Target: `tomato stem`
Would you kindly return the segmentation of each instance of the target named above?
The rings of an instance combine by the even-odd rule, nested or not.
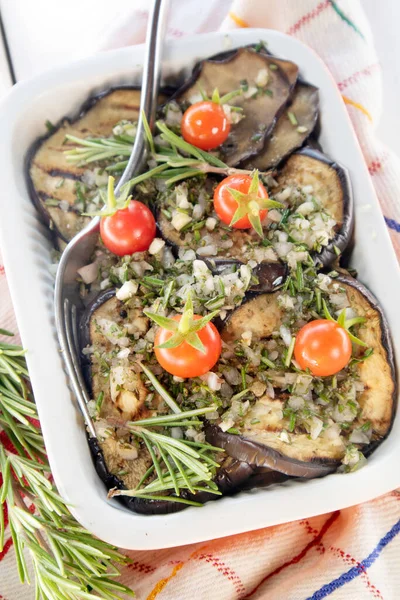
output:
[[[167,341],[156,348],[175,348],[179,346],[184,342],[205,354],[206,350],[198,334],[207,324],[211,320],[216,317],[219,312],[218,309],[203,317],[195,319],[193,307],[192,294],[188,294],[184,309],[179,321],[174,319],[162,316],[144,309],[144,314],[162,328],[174,333]]]
[[[110,175],[108,179],[107,196],[107,205],[110,210],[111,210],[115,209],[117,205],[117,201],[115,196],[114,187],[115,178],[111,176]]]
[[[349,331],[350,327],[359,324],[365,323],[366,319],[363,317],[357,317],[350,319],[346,320],[346,311],[344,308],[341,312],[337,320],[334,319],[330,313],[325,300],[322,300],[323,310],[326,319],[338,323],[347,333],[351,341],[356,344],[363,347],[369,347],[366,343],[355,336]]]
[[[227,93],[222,96],[221,97],[218,88],[215,88],[212,93],[211,97],[209,97],[203,87],[199,83],[198,87],[203,100],[206,101],[210,101],[216,104],[221,105],[226,104],[235,97],[242,95],[244,90],[240,88]]]
[[[258,170],[254,170],[248,192],[244,193],[234,188],[227,188],[231,195],[238,205],[237,209],[232,218],[230,225],[231,227],[240,220],[247,216],[253,228],[262,239],[263,233],[260,215],[260,211],[272,208],[283,208],[281,203],[265,198],[259,197],[259,174]]]
[[[183,335],[185,335],[189,333],[190,328],[193,317],[193,310],[188,310],[183,313],[178,326],[178,331]]]

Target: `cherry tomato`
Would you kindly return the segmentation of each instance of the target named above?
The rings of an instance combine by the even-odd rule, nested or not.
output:
[[[168,372],[178,377],[185,378],[198,377],[208,372],[215,364],[218,360],[221,353],[222,345],[220,335],[213,323],[209,322],[201,329],[197,332],[199,337],[205,348],[206,352],[204,353],[194,348],[185,341],[175,348],[157,348],[157,346],[165,343],[174,333],[161,327],[158,330],[155,337],[155,350],[156,357],[160,365]],[[182,315],[176,315],[173,319],[179,322]],[[202,317],[194,315],[192,320],[197,320]]]
[[[129,255],[138,252],[142,252],[148,249],[156,234],[156,225],[154,217],[149,208],[139,201],[132,200],[127,208],[118,210],[111,216],[102,217],[100,224],[100,232],[103,243],[111,252],[119,256]]]
[[[350,338],[346,330],[337,323],[333,321],[322,319],[309,322],[301,328],[296,337],[294,349],[294,355],[295,359],[303,370],[310,369],[311,373],[316,376],[328,376],[336,374],[346,366],[350,360],[352,352],[352,346]]]
[[[221,181],[214,192],[214,208],[218,216],[225,224],[230,225],[233,217],[238,207],[238,203],[233,197],[228,188],[234,189],[247,195],[252,181],[252,177],[248,175],[235,174],[229,176]],[[250,222],[248,216],[244,216],[235,223],[232,227],[238,229],[248,229],[252,227]],[[258,189],[257,197],[261,198],[268,198],[268,193],[264,186],[260,183]],[[262,222],[268,213],[268,209],[262,209],[259,213]]]
[[[217,147],[223,143],[227,138],[230,130],[230,124],[221,105],[211,101],[201,101],[190,106],[184,113],[181,124],[181,132],[184,139],[189,143],[203,150],[209,150]]]

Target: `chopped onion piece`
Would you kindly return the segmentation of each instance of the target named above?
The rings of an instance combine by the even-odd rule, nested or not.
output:
[[[256,77],[255,82],[258,87],[265,87],[267,84],[269,79],[269,75],[268,70],[265,68],[259,70]]]
[[[304,215],[308,215],[314,211],[315,209],[313,202],[307,201],[303,203],[296,209],[297,214],[298,213]]]
[[[223,382],[223,379],[219,377],[216,373],[210,371],[199,378],[206,382],[207,386],[213,391],[219,391]]]
[[[279,435],[279,439],[284,442],[288,444],[292,443],[291,442],[291,439],[289,434],[286,430],[282,430],[280,434]]]
[[[310,435],[312,440],[314,440],[318,438],[323,428],[323,421],[317,417],[316,418],[315,416],[310,419],[309,423],[310,427]]]
[[[176,427],[171,427],[171,437],[173,437],[175,439],[182,439],[183,437],[183,432],[181,427],[180,427],[174,426]]]
[[[212,231],[215,229],[217,222],[217,220],[216,219],[212,217],[208,217],[206,221],[206,227],[208,231]]]
[[[139,285],[136,281],[131,280],[124,283],[121,288],[117,290],[116,295],[117,299],[121,301],[123,301],[127,300],[131,298],[137,293]]]
[[[224,371],[224,376],[227,382],[231,385],[238,385],[241,381],[241,379],[239,371],[234,367],[227,367]]]
[[[176,126],[181,124],[182,116],[182,112],[179,106],[176,102],[169,102],[167,108],[165,122],[167,126]]]
[[[289,347],[291,343],[292,337],[290,330],[284,325],[281,325],[279,331],[282,339],[286,346]]]
[[[134,460],[138,458],[138,449],[135,447],[129,444],[119,444],[118,447],[118,453],[121,458],[125,460]]]
[[[93,283],[96,279],[98,274],[99,266],[98,268],[98,263],[95,261],[91,263],[82,267],[77,271],[78,275],[82,278],[82,280],[85,284],[89,284]]]
[[[287,200],[290,196],[292,192],[292,188],[288,187],[286,187],[286,188],[277,194],[275,195],[275,199],[279,202],[283,202]]]
[[[191,218],[188,214],[176,211],[173,216],[171,222],[172,226],[178,231],[182,231],[180,230],[186,225],[192,221],[192,216]]]
[[[182,185],[178,185],[175,189],[176,201],[176,205],[177,207],[182,209],[186,209],[190,208],[191,204],[188,201],[188,189],[186,184],[180,184]]]
[[[150,245],[149,250],[148,249],[149,254],[154,255],[158,254],[163,248],[165,246],[165,242],[163,239],[159,238],[154,238],[154,239]]]
[[[294,395],[289,397],[288,403],[289,407],[294,410],[298,410],[303,408],[305,403],[304,398],[300,396],[296,396]]]
[[[96,323],[100,328],[103,334],[112,344],[117,345],[121,347],[125,347],[129,346],[129,338],[125,336],[125,331],[118,326],[118,324],[111,320],[104,318],[100,318],[96,320]]]
[[[370,437],[367,435],[368,434],[360,429],[356,429],[354,430],[353,430],[349,438],[350,443],[363,444],[368,444],[370,441]]]
[[[213,244],[212,244],[202,247],[198,248],[197,253],[200,256],[213,256],[217,255],[218,251],[217,247]]]
[[[258,90],[256,86],[249,86],[247,90],[243,93],[244,98],[249,99],[256,95],[258,92]]]

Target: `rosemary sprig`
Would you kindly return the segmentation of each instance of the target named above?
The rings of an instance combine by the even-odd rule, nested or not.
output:
[[[67,134],[66,140],[75,144],[75,148],[64,151],[64,154],[68,162],[75,163],[79,166],[105,160],[109,160],[116,157],[129,157],[133,146],[132,142],[122,140],[118,141],[114,138],[80,138]]]
[[[164,145],[157,145],[152,135],[144,114],[143,116],[146,137],[150,150],[150,158],[157,163],[156,167],[147,171],[126,184],[128,192],[135,185],[140,182],[153,177],[163,179],[168,187],[181,180],[204,175],[210,173],[226,176],[234,174],[252,174],[251,170],[231,168],[213,154],[204,151],[188,143],[181,137],[169,129],[163,121],[157,121],[156,126]],[[84,139],[73,136],[67,135],[65,139],[76,144],[75,148],[66,150],[64,153],[68,162],[74,163],[81,166],[95,162],[102,162],[129,156],[133,146],[133,142],[118,137],[102,138],[88,138]],[[116,164],[107,166],[106,169],[111,172],[121,172],[126,166],[128,161],[118,160]],[[269,172],[260,174],[266,176]]]
[[[222,450],[207,443],[195,442],[184,439],[177,439],[160,432],[159,428],[167,429],[171,427],[192,427],[202,423],[194,418],[216,411],[215,405],[188,411],[181,411],[176,402],[158,380],[151,370],[141,364],[141,366],[152,385],[174,412],[123,424],[127,429],[144,443],[151,457],[153,464],[141,480],[135,489],[127,490],[114,489],[109,491],[109,497],[120,496],[127,496],[154,499],[159,492],[172,492],[172,494],[159,497],[166,501],[176,501],[191,505],[202,506],[194,500],[180,497],[181,490],[188,490],[193,494],[199,491],[207,491],[216,495],[220,494],[217,486],[212,480],[215,474],[215,470],[219,465],[214,459],[214,455]],[[150,476],[155,473],[156,477],[144,486]]]
[[[115,548],[97,539],[79,525],[69,511],[67,506],[48,477],[50,469],[45,452],[43,437],[37,420],[38,416],[30,390],[23,349],[15,345],[0,342],[0,425],[14,446],[13,453],[0,445],[0,472],[3,478],[3,483],[0,489],[0,553],[5,546],[5,507],[7,506],[10,532],[21,582],[30,583],[28,563],[31,563],[35,589],[35,597],[39,600],[51,600],[94,599],[115,600],[133,594],[130,589],[114,580],[120,574],[117,565],[125,563],[127,559]],[[4,330],[0,330],[0,335],[13,335]]]
[[[169,492],[174,494],[162,496],[164,501],[178,501],[193,505],[193,501],[180,497],[180,491],[189,490],[192,494],[205,489],[211,493],[219,495],[220,493],[216,485],[212,480],[215,474],[215,469],[220,465],[214,459],[214,453],[222,451],[206,443],[198,443],[172,437],[152,430],[152,427],[192,426],[198,423],[190,418],[196,415],[203,415],[215,411],[216,407],[212,406],[206,408],[182,412],[178,415],[169,415],[133,422],[129,422],[125,425],[131,433],[143,441],[148,450],[152,460],[156,477],[149,483],[143,487],[141,487],[147,478],[143,477],[137,488],[129,490],[114,489],[109,492],[109,496],[151,497],[160,492]]]

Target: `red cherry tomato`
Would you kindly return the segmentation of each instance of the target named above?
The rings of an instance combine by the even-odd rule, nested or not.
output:
[[[183,116],[181,124],[181,132],[184,139],[189,143],[203,150],[209,150],[217,147],[223,143],[227,138],[230,130],[230,124],[221,105],[211,101],[202,101],[194,104],[187,109]]]
[[[173,375],[184,378],[198,377],[208,372],[215,364],[218,360],[221,353],[221,347],[222,347],[220,335],[213,323],[209,322],[201,329],[197,332],[199,337],[205,348],[205,353],[192,347],[186,341],[174,348],[157,348],[157,346],[165,343],[174,333],[161,327],[158,330],[155,337],[155,354],[159,363],[165,370]],[[179,322],[182,315],[176,315],[173,319]],[[202,317],[195,315],[192,319],[197,320]]]
[[[350,338],[346,330],[337,323],[333,321],[322,319],[318,319],[310,322],[301,328],[296,337],[294,349],[294,358],[303,370],[308,368],[314,376],[328,376],[336,374],[346,366],[350,360],[352,352],[352,346]]]
[[[214,208],[218,216],[225,224],[230,225],[231,221],[238,207],[238,203],[233,197],[228,188],[234,189],[247,195],[253,177],[247,175],[235,174],[229,176],[221,181],[214,192]],[[248,216],[244,216],[231,227],[239,229],[248,229],[252,227],[250,222]],[[264,186],[260,183],[258,189],[258,197],[263,198],[268,198],[268,193]],[[268,210],[263,208],[259,213],[261,221],[266,217]]]
[[[155,237],[156,227],[154,216],[147,206],[138,201],[132,200],[127,208],[118,210],[111,216],[102,217],[100,224],[100,232],[102,240],[107,249],[111,252],[119,256],[129,255],[138,252],[146,251]]]

